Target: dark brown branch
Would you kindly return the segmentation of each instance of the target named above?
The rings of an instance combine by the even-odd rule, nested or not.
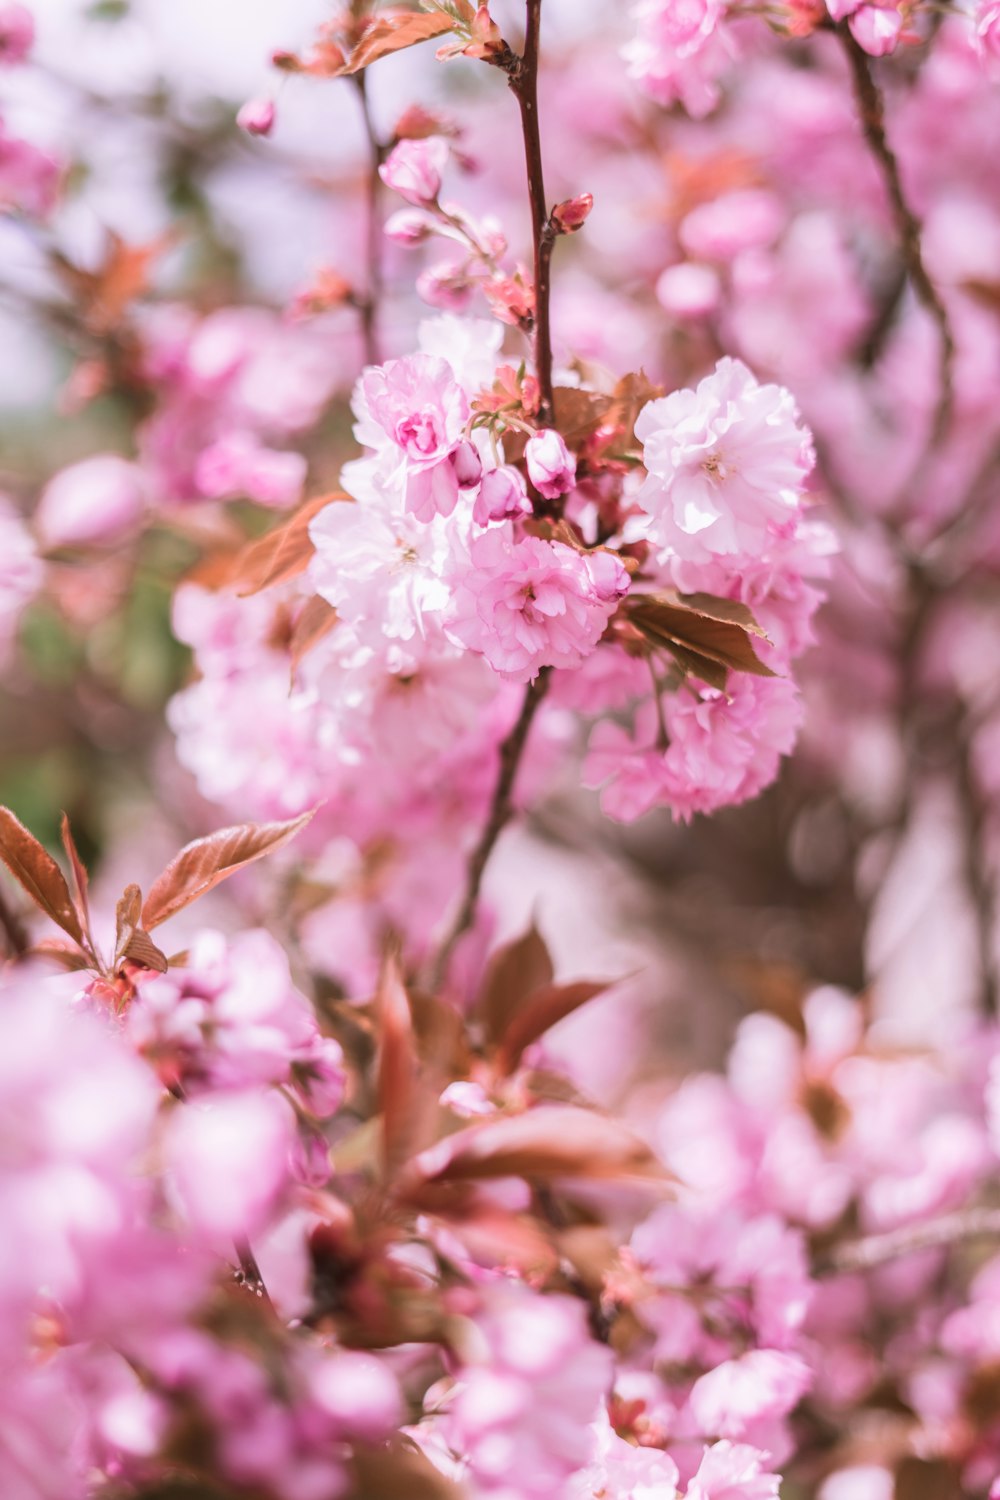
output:
[[[818,1260],[814,1267],[815,1275],[825,1276],[870,1270],[909,1254],[927,1250],[945,1248],[979,1238],[1000,1238],[1000,1208],[980,1208],[955,1212],[935,1220],[873,1235],[836,1247]]]
[[[540,136],[537,87],[542,0],[527,0],[526,31],[523,55],[513,68],[508,68],[508,82],[518,101],[522,126],[533,237],[534,287],[534,345],[536,372],[539,383],[541,401],[539,414],[542,424],[551,423],[554,413],[550,308],[551,260],[555,234],[546,206]]]
[[[486,865],[500,835],[513,813],[512,796],[518,769],[536,711],[548,688],[552,668],[544,667],[527,687],[518,719],[499,748],[499,771],[486,823],[468,863],[465,890],[460,907],[439,949],[430,972],[429,986],[433,993],[440,987],[447,973],[448,965],[458,941],[473,924]]]
[[[884,179],[908,277],[917,297],[936,325],[939,337],[939,397],[931,434],[931,444],[936,445],[944,435],[950,423],[954,400],[953,381],[955,343],[947,311],[925,267],[922,250],[920,221],[908,204],[902,184],[898,161],[886,137],[884,98],[873,74],[868,54],[857,43],[846,22],[840,22],[836,28],[850,68],[857,107],[865,139]]]
[[[385,157],[385,148],[378,138],[371,113],[367,90],[367,73],[363,69],[351,78],[357,89],[369,149],[370,161],[365,190],[366,238],[366,259],[368,271],[368,284],[364,295],[360,296],[357,303],[361,321],[365,363],[370,365],[379,364],[378,313],[383,291],[382,258],[382,227],[379,211],[381,184],[379,169]]]
[[[981,1014],[991,1019],[998,1014],[998,984],[994,950],[996,899],[996,891],[990,867],[987,815],[976,781],[972,759],[971,732],[964,724],[956,733],[957,740],[954,772],[962,834],[963,874],[972,909],[977,947],[977,965],[979,973],[979,1005]]]
[[[22,956],[28,949],[30,940],[27,931],[19,917],[9,903],[2,889],[0,889],[0,929],[2,929],[6,951],[12,957]]]

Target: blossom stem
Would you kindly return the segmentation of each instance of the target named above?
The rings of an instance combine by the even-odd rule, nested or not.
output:
[[[368,285],[364,296],[357,299],[361,322],[365,364],[372,365],[379,364],[378,312],[383,290],[381,227],[379,208],[381,182],[379,170],[385,155],[385,148],[377,136],[368,98],[366,71],[362,70],[352,77],[357,90],[370,154],[370,165],[366,180],[365,195],[366,230],[366,259],[368,270]]]
[[[820,1258],[814,1266],[815,1275],[826,1276],[871,1270],[906,1255],[929,1249],[944,1248],[975,1239],[994,1237],[1000,1238],[1000,1208],[980,1208],[956,1212],[931,1221],[865,1237],[837,1247]]]
[[[532,224],[534,260],[534,348],[536,371],[540,392],[539,418],[543,425],[552,421],[554,412],[550,310],[551,259],[555,236],[546,207],[538,111],[537,81],[542,0],[527,0],[524,52],[516,67],[508,72],[508,81],[518,101],[522,126]]]
[[[3,931],[8,952],[13,957],[21,956],[27,951],[29,944],[28,935],[22,923],[8,902],[2,890],[0,890],[0,927]]]
[[[486,866],[500,834],[513,814],[512,796],[517,773],[536,711],[548,689],[552,668],[543,667],[536,678],[528,684],[517,721],[499,747],[499,769],[486,823],[468,863],[465,888],[461,904],[431,967],[429,985],[432,993],[439,989],[445,978],[449,962],[460,939],[473,925]]]
[[[947,311],[927,271],[923,258],[920,221],[908,203],[902,183],[898,160],[885,134],[885,99],[872,71],[868,55],[855,39],[845,21],[835,27],[849,64],[858,112],[865,139],[884,179],[908,277],[917,297],[936,325],[939,337],[939,397],[931,433],[931,447],[941,441],[950,423],[954,401],[953,380],[955,341]]]

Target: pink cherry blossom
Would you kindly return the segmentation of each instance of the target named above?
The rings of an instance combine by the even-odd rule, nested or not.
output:
[[[525,457],[529,478],[541,495],[548,499],[554,499],[571,489],[574,481],[576,463],[560,434],[551,428],[536,433],[528,439],[525,450]]]
[[[613,611],[628,588],[628,574],[612,554],[582,554],[563,544],[529,536],[517,542],[504,526],[475,538],[468,549],[471,567],[454,578],[454,600],[448,615],[446,632],[460,643],[481,653],[500,676],[513,681],[531,681],[543,666],[574,667],[595,648]]]
[[[681,557],[705,561],[709,556],[756,557],[795,523],[800,505],[800,489],[813,463],[811,444],[790,393],[774,385],[760,385],[742,362],[727,357],[693,390],[680,390],[646,405],[635,422],[647,474],[636,499],[650,518],[650,535],[659,545]]]
[[[719,81],[732,55],[732,45],[723,28],[724,8],[720,0],[639,0],[632,13],[637,26],[636,34],[624,50],[630,74],[638,80],[642,88],[661,104],[669,105],[679,100],[693,118],[701,119],[715,108],[720,98]]]
[[[406,139],[397,143],[379,169],[379,174],[385,184],[417,208],[427,207],[435,203],[441,188],[442,173],[450,155],[448,142],[439,135],[424,139]]]
[[[34,20],[29,9],[15,0],[10,0],[0,7],[0,65],[14,65],[23,61],[33,46],[35,34]]]
[[[374,422],[401,452],[405,470],[406,508],[421,520],[428,521],[436,514],[450,515],[457,502],[459,483],[451,458],[461,442],[469,409],[467,396],[455,380],[451,367],[445,360],[418,353],[366,372],[361,384],[363,398]]]

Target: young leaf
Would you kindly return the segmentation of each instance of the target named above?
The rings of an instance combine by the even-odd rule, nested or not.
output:
[[[28,950],[29,956],[37,955],[51,959],[68,970],[75,971],[90,968],[90,960],[77,945],[61,938],[44,938]]]
[[[525,1049],[553,1026],[590,1000],[609,989],[609,982],[584,980],[562,985],[547,985],[533,993],[512,1016],[499,1042],[497,1061],[504,1073],[511,1073],[516,1068]]]
[[[9,808],[0,806],[0,858],[39,908],[43,911],[77,942],[85,950],[86,938],[66,881],[58,865],[41,844],[20,822]]]
[[[296,510],[286,522],[244,547],[234,560],[227,580],[243,598],[275,585],[287,581],[303,572],[308,565],[315,551],[309,532],[310,521],[329,504],[347,498],[338,491],[308,500]]]
[[[420,1154],[411,1164],[418,1183],[518,1176],[543,1179],[579,1176],[588,1178],[643,1177],[666,1177],[665,1169],[653,1156],[647,1145],[619,1122],[589,1110],[568,1105],[543,1105],[520,1114],[485,1120],[452,1135]]]
[[[344,75],[356,74],[366,67],[386,56],[454,30],[456,24],[453,17],[440,13],[421,13],[412,12],[382,13],[366,30],[361,40],[353,50],[340,71]],[[474,18],[475,11],[469,6],[468,22]]]
[[[310,649],[332,630],[338,619],[336,610],[317,594],[309,599],[298,616],[292,629],[289,646],[293,673]]]
[[[89,922],[89,906],[88,902],[89,886],[88,874],[76,847],[67,815],[63,811],[60,828],[62,844],[70,866],[71,882],[74,898],[74,903],[82,924],[87,930]]]
[[[159,973],[167,973],[169,965],[167,957],[156,945],[146,931],[137,927],[128,938],[122,950],[121,957],[141,966]]]
[[[487,1042],[495,1045],[507,1029],[510,1017],[518,1011],[525,1000],[537,991],[551,984],[554,977],[552,961],[545,943],[533,924],[528,932],[515,941],[496,950],[490,959],[477,1000],[476,1011],[482,1021]]]
[[[554,403],[555,425],[571,449],[579,449],[602,423],[611,404],[611,396],[574,387],[556,387],[553,393]]]
[[[296,835],[312,818],[314,809],[293,820],[256,825],[244,824],[220,830],[186,845],[152,884],[141,913],[142,926],[148,931],[188,905],[240,869],[279,848]]]
[[[383,1121],[382,1140],[383,1170],[390,1177],[413,1150],[412,1130],[416,1105],[417,1058],[409,999],[400,974],[396,956],[391,953],[385,957],[375,998],[375,1009],[380,1031],[380,1047],[378,1063],[378,1097]]]
[[[776,674],[757,657],[750,639],[751,633],[766,639],[749,610],[736,602],[705,595],[683,596],[667,590],[654,594],[636,595],[628,601],[626,615],[650,642],[671,652],[685,668],[717,687],[721,671],[723,687],[725,668],[767,677]],[[708,662],[708,676],[700,664]]]
[[[457,1482],[447,1477],[407,1438],[396,1436],[386,1445],[378,1447],[359,1444],[355,1446],[352,1461],[355,1482],[345,1500],[400,1500],[471,1500],[468,1491]]]

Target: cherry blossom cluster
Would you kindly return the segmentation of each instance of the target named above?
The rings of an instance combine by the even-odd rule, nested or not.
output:
[[[0,707],[12,744],[0,746],[0,1497],[27,1500],[927,1500],[1000,1495],[1000,1028],[1000,695],[997,691],[1000,222],[999,5],[526,0],[523,6],[355,1],[308,33],[293,5],[274,21],[276,87],[221,108],[151,71],[133,96],[76,74],[41,8],[0,3],[0,205],[17,291],[59,353],[47,430],[15,433],[35,469],[0,475]],[[106,6],[79,24],[124,28],[123,62],[144,29]],[[127,132],[129,213],[108,192]]]

